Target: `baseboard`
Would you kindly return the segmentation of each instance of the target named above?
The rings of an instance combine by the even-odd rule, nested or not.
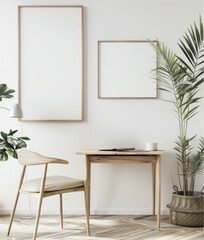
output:
[[[102,208],[98,209],[92,209],[91,211],[91,215],[150,215],[152,214],[152,210],[150,209],[144,209],[126,208]],[[64,215],[84,215],[85,213],[84,209],[63,209]],[[17,216],[18,215],[35,215],[35,209],[32,209],[32,211],[24,209],[20,209],[16,211]],[[59,213],[59,209],[42,209],[42,215],[58,215]],[[0,215],[9,215],[11,214],[11,210],[9,209],[3,209],[1,210],[0,211]],[[169,213],[168,209],[161,209],[161,215],[168,215]]]

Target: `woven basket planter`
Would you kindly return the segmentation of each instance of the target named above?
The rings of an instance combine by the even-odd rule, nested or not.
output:
[[[200,227],[204,226],[204,195],[200,193],[196,192],[194,196],[187,196],[179,195],[183,193],[179,191],[179,194],[173,193],[172,199],[171,203],[166,206],[170,209],[170,220],[172,224],[191,227]]]

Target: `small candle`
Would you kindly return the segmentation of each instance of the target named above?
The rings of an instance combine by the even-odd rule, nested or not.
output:
[[[148,142],[147,144],[146,142],[146,150],[149,151],[156,151],[157,149],[157,143],[156,142],[152,143]]]

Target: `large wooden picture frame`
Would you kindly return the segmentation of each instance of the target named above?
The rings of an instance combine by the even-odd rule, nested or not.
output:
[[[157,81],[152,71],[157,65],[157,56],[156,52],[152,47],[149,42],[144,40],[140,41],[113,41],[107,40],[109,41],[98,41],[98,98],[101,99],[153,99],[158,97],[158,92]],[[156,43],[158,41],[152,41]]]
[[[20,121],[40,121],[44,122],[51,121],[83,121],[83,6],[60,6],[18,6],[18,20],[19,32],[18,36],[19,44],[19,103],[23,110],[24,116]]]

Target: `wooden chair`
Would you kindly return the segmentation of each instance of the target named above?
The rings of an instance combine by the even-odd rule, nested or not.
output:
[[[83,180],[76,179],[63,176],[47,176],[48,164],[68,164],[68,161],[63,160],[54,158],[46,157],[31,151],[27,150],[21,150],[18,155],[19,155],[18,159],[20,164],[23,165],[23,168],[20,180],[16,198],[10,220],[8,229],[7,236],[9,236],[17,205],[20,193],[32,194],[39,197],[38,209],[37,210],[33,240],[36,239],[39,222],[40,215],[42,203],[43,198],[55,195],[59,195],[60,205],[60,221],[61,227],[63,230],[63,211],[62,194],[64,193],[71,192],[84,191],[85,205],[86,217],[87,235],[90,235],[89,218],[88,211],[89,213],[87,197],[86,196],[85,185]],[[42,178],[35,179],[25,182],[23,182],[24,177],[27,166],[32,166],[34,165],[44,165],[44,173]]]

